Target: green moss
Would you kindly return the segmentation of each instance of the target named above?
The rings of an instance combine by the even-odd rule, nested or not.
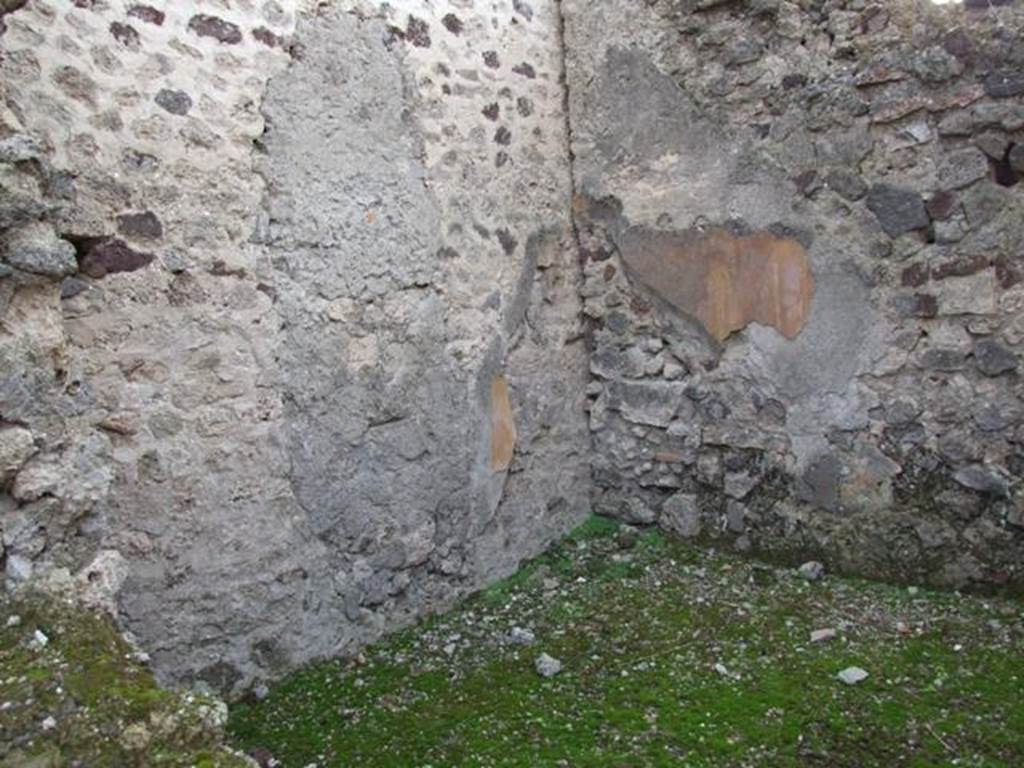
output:
[[[367,649],[363,665],[338,661],[306,669],[275,687],[265,701],[235,708],[228,728],[239,747],[267,749],[287,766],[545,766],[563,761],[572,766],[787,766],[944,765],[1005,766],[1024,764],[1024,666],[1019,662],[1024,626],[1020,604],[923,591],[918,593],[866,581],[830,579],[811,585],[785,571],[738,561],[647,533],[631,550],[620,550],[612,528],[591,523],[591,535],[574,535],[506,582],[454,612]],[[543,651],[563,661],[563,672],[552,680],[538,677],[532,662]],[[533,628],[538,642],[526,648],[500,642],[513,625]],[[866,668],[871,676],[858,686],[845,686],[835,675],[851,664]],[[810,630],[836,626],[840,637],[831,643],[810,644]]]
[[[221,768],[244,765],[242,760],[220,747],[218,729],[205,721],[201,707],[212,702],[161,690],[107,619],[45,595],[30,594],[0,600],[0,701],[9,703],[0,720],[0,768],[62,766],[76,763],[91,766],[182,766],[203,765]],[[45,645],[31,642],[37,630],[47,637]],[[5,626],[11,616],[18,616],[18,623]],[[47,718],[53,718],[53,728],[43,726]]]

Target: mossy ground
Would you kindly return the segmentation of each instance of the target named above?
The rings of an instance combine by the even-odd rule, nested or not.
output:
[[[809,584],[790,570],[749,563],[645,533],[629,548],[614,525],[595,519],[509,580],[490,589],[444,617],[436,617],[367,650],[360,659],[311,666],[275,687],[263,702],[235,707],[228,727],[235,743],[268,762],[271,754],[285,766],[739,766],[1024,766],[1024,606],[1016,602],[913,590],[833,577]],[[546,680],[534,671],[534,661],[543,651],[563,661],[562,674]],[[854,664],[868,671],[868,679],[853,687],[838,681],[837,672]],[[508,632],[516,626],[531,629],[537,638],[529,647],[507,643]],[[811,644],[811,630],[834,627],[836,640]]]
[[[161,767],[234,768],[249,764],[221,746],[223,716],[214,701],[162,690],[107,619],[53,596],[32,594],[0,598],[0,768],[98,768]]]

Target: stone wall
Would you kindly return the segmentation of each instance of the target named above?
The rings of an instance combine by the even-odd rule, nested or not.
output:
[[[579,325],[579,275],[569,219],[570,187],[555,3],[326,3],[218,1],[150,5],[119,0],[33,0],[2,5],[0,151],[0,527],[8,586],[56,568],[68,569],[136,635],[166,683],[197,682],[233,691],[313,658],[341,653],[506,574],[587,515],[589,475],[584,399],[587,355]]]
[[[1023,13],[1018,4],[978,2],[939,6],[930,2],[657,0],[605,3],[564,0],[578,223],[585,268],[584,300],[593,347],[589,416],[595,442],[595,508],[603,513],[782,557],[822,556],[835,568],[895,579],[951,586],[1024,584],[1024,499],[1024,392],[1019,373],[1024,329],[1024,81]]]
[[[1006,3],[707,1],[239,0],[147,5],[125,0],[9,0],[0,4],[0,549],[6,586],[64,570],[138,638],[164,680],[236,692],[314,658],[343,653],[509,573],[591,510],[775,556],[821,556],[837,569],[947,586],[1022,584],[1024,415],[1018,358],[1024,342],[1024,58],[1022,9]]]

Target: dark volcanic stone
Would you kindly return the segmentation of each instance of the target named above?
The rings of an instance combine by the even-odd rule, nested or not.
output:
[[[962,277],[972,275],[986,269],[991,265],[988,258],[982,255],[957,257],[931,267],[931,277],[936,280],[943,280],[950,277]]]
[[[1006,496],[1008,492],[1008,486],[1006,481],[1000,473],[984,465],[976,464],[962,468],[954,473],[953,479],[962,486],[981,493],[1000,496]]]
[[[429,26],[425,21],[414,16],[410,15],[408,18],[405,34],[406,41],[412,45],[418,47],[429,48],[431,45],[431,40],[429,32]]]
[[[795,88],[803,88],[808,82],[806,75],[799,73],[785,75],[782,80],[782,85],[785,90],[791,90]]]
[[[921,197],[916,191],[887,184],[876,184],[869,191],[867,197],[867,206],[879,221],[884,231],[892,238],[907,232],[927,227],[929,223],[928,215]]]
[[[496,103],[491,103],[483,108],[482,113],[485,117],[492,121],[496,121],[500,115],[500,106]]]
[[[908,287],[919,287],[929,280],[929,268],[927,264],[922,262],[917,262],[905,268],[901,274],[901,285]]]
[[[1018,143],[1011,148],[1008,157],[1008,161],[1012,170],[1018,173],[1024,174],[1024,143]]]
[[[867,185],[857,174],[844,168],[837,168],[832,170],[827,174],[825,184],[845,199],[852,202],[863,198],[867,191]]]
[[[1016,354],[994,341],[990,340],[985,340],[977,343],[974,348],[974,356],[975,364],[981,373],[987,376],[995,376],[1014,371],[1018,368],[1019,362]]]
[[[504,146],[508,146],[511,141],[512,135],[508,128],[504,126],[500,126],[495,133],[494,140],[497,144]]]
[[[505,253],[511,255],[515,250],[518,244],[517,240],[505,229],[499,229],[495,232],[500,242]]]
[[[983,84],[987,95],[993,98],[1011,98],[1024,94],[1024,74],[1016,73],[993,73],[986,77]]]
[[[61,282],[61,299],[69,299],[78,295],[88,289],[88,283],[75,277],[69,277]]]
[[[933,219],[940,220],[946,220],[953,212],[957,203],[957,197],[953,192],[947,191],[939,191],[930,198],[926,205],[927,212]]]
[[[537,76],[534,67],[528,63],[524,62],[516,65],[512,68],[513,72],[529,79],[533,79]]]
[[[122,153],[122,164],[129,170],[134,172],[149,173],[153,172],[159,168],[161,162],[153,155],[144,153],[131,149],[125,149]]]
[[[138,4],[130,7],[128,11],[128,15],[149,23],[159,26],[163,25],[166,17],[164,12],[151,6]]]
[[[200,37],[210,37],[222,43],[229,44],[239,44],[242,40],[241,30],[237,25],[215,16],[204,14],[197,14],[190,19],[188,29]]]
[[[283,39],[265,27],[259,27],[252,31],[253,38],[270,48],[283,46]]]
[[[821,456],[809,466],[797,483],[796,488],[796,494],[799,500],[812,504],[816,507],[830,511],[837,511],[839,504],[839,489],[842,466],[840,460],[834,455],[829,453]]]
[[[156,96],[154,100],[161,107],[169,113],[181,116],[186,115],[190,110],[193,104],[191,97],[186,92],[167,89],[162,89]]]
[[[448,31],[454,35],[460,35],[464,28],[462,21],[453,13],[449,13],[442,18],[442,23]]]
[[[528,21],[532,21],[533,15],[533,8],[524,0],[513,0],[513,7],[514,11]]]
[[[489,68],[496,69],[500,67],[500,60],[496,51],[491,50],[483,52],[482,57],[485,65]]]
[[[939,371],[950,372],[963,369],[965,362],[965,354],[955,349],[933,348],[925,351],[921,357],[921,364],[923,368]]]
[[[129,25],[118,22],[112,22],[109,28],[111,35],[120,43],[126,47],[133,49],[137,49],[140,44],[140,37],[137,31]]]
[[[154,260],[154,255],[136,251],[128,246],[125,242],[119,239],[113,239],[104,241],[90,248],[81,263],[80,268],[83,273],[90,277],[99,279],[113,273],[134,271],[143,268]]]
[[[160,238],[163,234],[162,224],[155,214],[149,211],[138,213],[122,214],[117,217],[118,231],[123,234],[133,237],[150,238]]]

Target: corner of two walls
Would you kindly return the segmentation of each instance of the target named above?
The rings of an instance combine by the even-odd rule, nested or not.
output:
[[[0,300],[0,517],[9,582],[61,567],[88,598],[112,610],[149,651],[163,680],[235,691],[312,659],[345,652],[508,573],[594,510],[771,555],[819,554],[846,571],[953,586],[1020,583],[1023,413],[1018,368],[1022,331],[1020,146],[1024,146],[1019,9],[966,11],[910,2],[806,12],[792,2],[449,2],[198,4],[186,10],[104,0],[31,1],[4,17]]]

